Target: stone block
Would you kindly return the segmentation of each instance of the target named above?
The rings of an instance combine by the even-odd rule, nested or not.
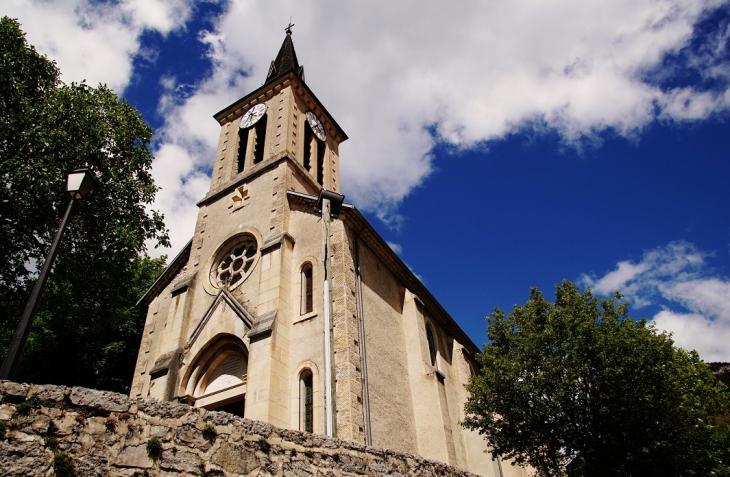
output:
[[[199,456],[191,452],[181,451],[166,450],[163,451],[161,458],[160,465],[162,469],[172,470],[180,472],[195,473],[199,472],[200,465],[202,462]]]
[[[137,446],[124,447],[112,464],[118,467],[131,467],[148,469],[153,467],[153,460],[147,455],[146,446],[144,445]]]
[[[56,402],[60,402],[64,401],[65,395],[69,393],[69,388],[65,386],[49,385],[38,385],[34,384],[30,386],[29,395],[35,395],[42,400],[51,400]]]
[[[260,468],[262,464],[254,452],[240,445],[235,445],[225,441],[215,453],[211,460],[214,464],[221,467],[225,471],[230,473],[247,475]]]
[[[27,394],[28,396],[29,385],[22,383],[17,383],[9,381],[0,381],[0,395],[2,395],[5,401],[12,402],[21,402],[25,401]]]
[[[176,402],[164,402],[152,399],[143,399],[139,398],[135,401],[139,410],[149,415],[154,415],[158,417],[169,419],[178,419],[184,416],[189,412],[192,412],[190,406]]]
[[[73,405],[87,407],[96,410],[110,412],[127,412],[130,406],[130,401],[128,397],[120,394],[107,391],[101,391],[77,387],[73,387],[71,391],[69,399]]]

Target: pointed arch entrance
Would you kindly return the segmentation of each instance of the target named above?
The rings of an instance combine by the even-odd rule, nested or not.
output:
[[[184,386],[184,393],[187,401],[197,407],[201,407],[211,410],[225,411],[243,417],[245,412],[245,404],[248,361],[248,349],[241,339],[233,335],[223,334],[211,339],[192,361],[192,365],[188,369],[182,382]]]

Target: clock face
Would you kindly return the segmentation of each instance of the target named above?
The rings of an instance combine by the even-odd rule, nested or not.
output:
[[[243,116],[240,123],[240,128],[244,129],[252,126],[265,114],[266,110],[266,105],[263,103],[259,103],[247,111]]]
[[[307,111],[306,115],[308,122],[317,138],[322,141],[325,141],[326,137],[323,125],[322,124],[319,119],[313,111]]]

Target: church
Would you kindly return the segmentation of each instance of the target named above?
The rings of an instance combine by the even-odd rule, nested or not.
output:
[[[197,203],[199,211],[193,237],[139,302],[148,310],[130,396],[181,401],[197,407],[225,411],[278,426],[416,454],[486,476],[526,476],[526,470],[491,458],[484,438],[460,426],[467,394],[464,386],[477,368],[475,356],[480,350],[353,205],[345,202],[340,189],[339,146],[348,137],[307,85],[293,46],[291,27],[261,87],[213,115],[221,128],[209,192]]]

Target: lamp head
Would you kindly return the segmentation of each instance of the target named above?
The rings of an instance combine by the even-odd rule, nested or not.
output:
[[[70,172],[67,177],[67,189],[72,199],[80,199],[84,197],[92,190],[96,183],[96,178],[89,168],[82,168]]]

